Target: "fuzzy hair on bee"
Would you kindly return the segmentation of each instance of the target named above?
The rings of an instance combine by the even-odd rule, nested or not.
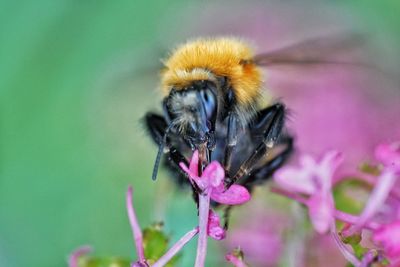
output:
[[[185,88],[196,80],[216,80],[217,77],[229,77],[229,82],[239,103],[243,105],[252,104],[259,97],[262,86],[261,71],[259,67],[251,61],[254,56],[253,50],[249,44],[242,40],[235,38],[217,38],[215,39],[199,39],[188,42],[176,48],[170,57],[164,61],[165,69],[162,73],[162,86],[164,94],[168,95],[172,88]]]
[[[250,44],[239,38],[225,37],[217,38],[201,38],[189,41],[179,46],[163,61],[164,67],[161,72],[161,88],[163,95],[162,107],[164,114],[147,113],[145,117],[146,126],[151,136],[159,148],[152,177],[155,179],[161,158],[165,155],[165,166],[172,171],[180,184],[189,184],[186,174],[179,167],[180,162],[186,163],[194,150],[198,150],[200,159],[200,172],[211,160],[216,160],[222,164],[226,172],[225,185],[228,189],[234,183],[241,184],[251,190],[254,185],[265,181],[287,161],[293,150],[293,139],[285,128],[286,108],[282,102],[272,102],[264,106],[260,105],[264,86],[262,76],[262,67],[286,64],[293,65],[339,63],[323,55],[331,55],[333,50],[338,48],[338,38],[311,39],[270,52],[262,54],[255,54]],[[348,43],[349,38],[340,38],[339,43]]]
[[[246,123],[250,120],[256,111],[257,100],[260,99],[262,86],[261,71],[257,65],[250,63],[254,55],[250,45],[244,41],[236,38],[228,38],[207,39],[198,39],[186,43],[176,48],[170,57],[164,61],[165,68],[161,74],[161,86],[164,96],[168,96],[172,90],[178,91],[187,89],[192,87],[193,81],[208,81],[213,82],[216,87],[222,87],[218,80],[222,77],[228,77],[226,86],[231,86],[237,104],[234,108],[234,111],[237,115],[239,125],[245,127]],[[187,125],[194,119],[186,112],[180,112],[182,106],[188,107],[196,105],[193,94],[188,93],[186,98],[178,97],[171,98],[171,106],[173,113],[177,115],[178,120],[174,122],[182,133],[184,133]],[[219,102],[223,103],[225,96],[217,95]]]

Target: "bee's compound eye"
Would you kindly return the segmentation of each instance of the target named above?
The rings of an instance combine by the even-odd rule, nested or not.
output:
[[[211,121],[213,117],[216,112],[217,107],[217,103],[216,98],[214,94],[211,90],[206,90],[201,90],[200,94],[202,99],[201,99],[205,109],[207,115],[207,119]]]

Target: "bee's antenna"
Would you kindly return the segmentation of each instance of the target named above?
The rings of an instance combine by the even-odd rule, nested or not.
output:
[[[155,162],[153,169],[152,178],[153,181],[155,181],[157,177],[158,170],[160,162],[164,149],[165,145],[167,141],[167,136],[169,132],[172,128],[172,124],[170,124],[166,130],[164,134],[163,138],[159,146],[159,148]]]

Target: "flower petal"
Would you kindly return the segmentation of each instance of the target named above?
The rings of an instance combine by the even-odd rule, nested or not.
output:
[[[240,185],[235,184],[231,186],[230,187],[230,188],[225,191],[221,190],[212,190],[211,193],[211,199],[217,202],[222,204],[233,205],[243,204],[251,199],[251,196],[248,190],[244,187]]]
[[[190,179],[192,180],[191,182],[195,181],[203,190],[204,186],[203,185],[199,185],[198,169],[198,165],[199,157],[197,149],[196,151],[195,150],[190,161],[189,167],[185,165],[186,164],[182,162],[178,163],[182,170],[188,174]]]
[[[220,223],[220,219],[217,213],[216,213],[210,209],[209,215],[208,224],[207,234],[211,237],[216,240],[221,240],[225,238],[225,230],[221,227]]]
[[[320,185],[323,190],[328,190],[332,187],[331,186],[333,175],[336,170],[343,161],[343,157],[342,154],[337,151],[333,150],[326,153],[325,153],[323,157],[319,163],[317,168],[316,169],[317,175],[319,179]]]
[[[277,171],[274,175],[274,179],[276,183],[284,189],[288,191],[309,194],[309,195],[314,193],[316,189],[313,181],[311,178],[311,173],[307,170],[303,170],[299,168],[291,167],[283,167]]]
[[[334,211],[333,202],[331,195],[322,193],[320,194],[314,194],[308,201],[309,215],[314,228],[318,233],[322,234],[327,233],[333,221],[333,215]]]
[[[373,240],[379,243],[383,246],[385,253],[390,257],[400,256],[400,221],[396,221],[396,222],[386,225],[374,232],[373,236]]]
[[[208,184],[215,188],[221,185],[223,181],[225,176],[225,172],[221,165],[217,161],[213,161],[205,168],[201,176],[201,179],[206,179],[207,182],[208,180]]]
[[[198,171],[199,171],[198,165],[199,163],[199,155],[198,150],[195,150],[190,161],[189,169],[194,176],[198,177],[199,175]]]

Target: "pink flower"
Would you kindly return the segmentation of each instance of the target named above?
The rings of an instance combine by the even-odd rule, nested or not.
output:
[[[275,181],[284,189],[293,193],[304,194],[309,196],[305,204],[308,206],[310,219],[316,231],[320,233],[326,233],[333,221],[334,209],[333,199],[331,190],[332,188],[332,178],[337,168],[342,161],[342,157],[341,154],[335,151],[331,151],[326,153],[321,160],[317,162],[310,156],[306,155],[300,158],[300,167],[293,167],[289,166],[278,170],[274,176]]]
[[[188,168],[184,163],[180,163],[180,167],[188,174],[192,183],[196,183],[201,190],[209,192],[211,199],[218,203],[230,205],[235,205],[242,204],[250,200],[251,198],[250,194],[246,188],[240,185],[235,184],[226,189],[224,185],[225,172],[221,165],[216,161],[211,162],[204,170],[200,178],[198,172],[198,168],[199,158],[198,151],[194,151],[193,155]]]
[[[213,211],[210,209],[208,221],[208,227],[207,234],[211,237],[216,240],[221,240],[225,238],[225,231],[222,226],[221,228],[220,221],[220,219],[218,215]]]
[[[346,236],[351,235],[360,230],[368,223],[374,220],[380,212],[388,209],[385,205],[390,193],[395,189],[396,180],[397,180],[400,169],[400,152],[399,147],[400,143],[394,143],[392,144],[382,144],[378,146],[375,151],[375,155],[376,159],[382,162],[384,166],[384,168],[379,176],[377,177],[377,181],[369,198],[365,206],[356,223],[346,231],[342,232]]]
[[[400,257],[400,220],[383,226],[379,229],[373,233],[373,240],[378,243],[382,245],[386,255],[390,257]]]

